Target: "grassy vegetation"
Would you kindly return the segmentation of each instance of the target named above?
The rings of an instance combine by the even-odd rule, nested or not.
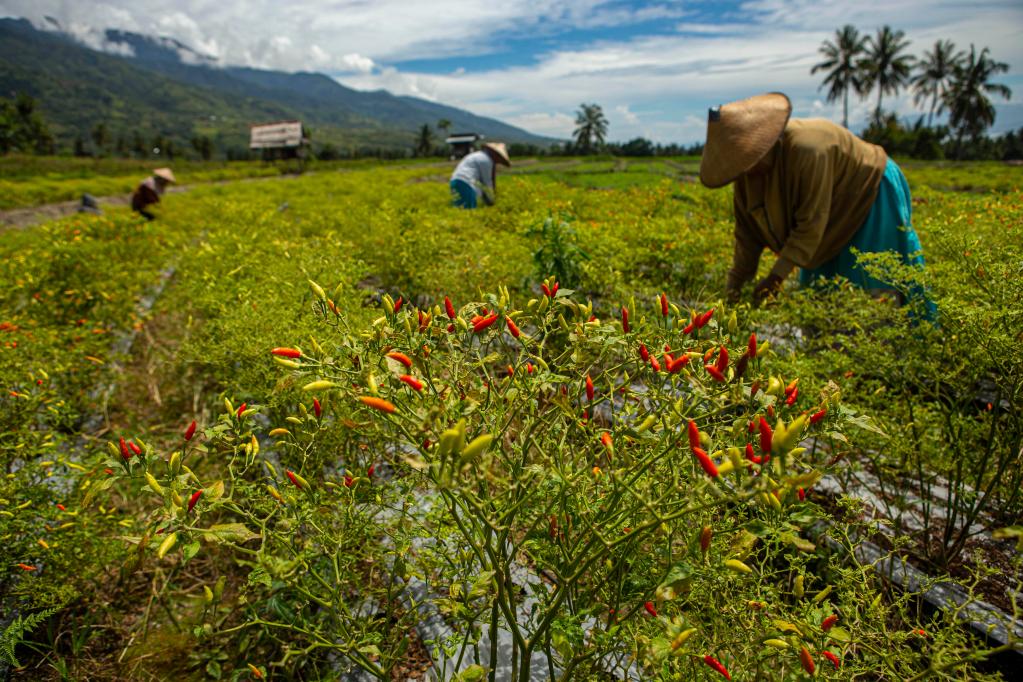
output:
[[[414,611],[400,607],[395,586],[417,576],[442,591],[435,604],[460,633],[485,632],[522,602],[504,576],[515,561],[557,576],[538,596],[541,616],[521,632],[580,679],[599,679],[593,653],[626,650],[653,679],[714,679],[705,655],[725,663],[734,679],[802,679],[804,647],[823,678],[914,678],[942,672],[954,679],[998,679],[997,671],[977,665],[988,649],[955,624],[956,613],[925,613],[915,592],[894,589],[864,563],[832,547],[851,549],[868,536],[938,576],[977,577],[971,594],[979,599],[990,576],[961,525],[1012,526],[1023,509],[1018,490],[1023,407],[1023,308],[1018,299],[1023,242],[1019,167],[908,166],[917,226],[929,261],[925,277],[879,259],[874,265],[904,289],[924,285],[941,310],[940,326],[921,325],[903,310],[850,289],[787,293],[766,309],[720,304],[731,248],[730,194],[678,180],[696,170],[692,161],[551,159],[519,166],[499,179],[499,205],[472,213],[449,208],[445,173],[435,165],[329,169],[285,182],[209,184],[164,199],[158,221],[145,225],[121,208],[8,234],[0,246],[0,367],[3,464],[9,476],[0,483],[0,537],[11,560],[4,568],[4,604],[43,622],[5,640],[21,665],[15,679],[243,676],[331,677],[342,660],[384,677],[405,664]],[[771,466],[744,462],[716,479],[699,467],[683,432],[696,420],[702,444],[722,469],[749,443],[762,454],[750,420],[786,423],[824,409],[823,420],[799,433],[818,442],[804,453],[778,452]],[[896,533],[878,534],[855,500],[816,491],[824,474],[841,479],[869,474],[888,482]],[[920,530],[898,515],[909,490],[958,515]],[[693,357],[677,375],[657,374],[638,358],[640,342],[662,361],[665,346]],[[1000,555],[1011,607],[1021,569],[1008,541],[986,540]],[[483,433],[496,439],[473,459],[444,436],[464,418],[469,442]],[[701,365],[718,361],[725,346],[730,382],[719,385]],[[175,270],[150,310],[136,307],[171,265]],[[375,412],[358,400],[371,394],[396,404],[394,416]],[[100,182],[79,168],[48,167],[65,181]],[[695,335],[682,332],[692,315],[715,308],[711,321]],[[283,367],[268,353],[273,347],[301,348],[302,356]],[[249,167],[182,167],[183,179]],[[737,377],[751,331],[762,350]],[[539,291],[546,276],[558,277],[562,293],[552,301]],[[472,315],[502,314],[494,326],[473,333]],[[106,179],[126,177],[135,167],[101,163]],[[121,457],[121,437],[140,445],[141,456]],[[386,463],[397,473],[389,483],[368,472]],[[438,501],[427,516],[411,512],[425,496]],[[19,193],[46,181],[23,171]],[[423,394],[398,377],[407,373],[427,383]],[[951,504],[929,495],[951,481]],[[410,356],[410,368],[384,356],[394,350]],[[181,434],[194,418],[199,434],[186,444]],[[525,338],[513,338],[505,318],[515,319]],[[449,321],[443,297],[453,300],[458,320]],[[807,532],[820,521],[831,543]],[[798,378],[790,406],[781,387]],[[303,391],[314,380],[332,381],[332,387]],[[586,398],[585,376],[594,381],[596,399]],[[630,309],[630,331],[621,324],[621,307]],[[946,191],[964,181],[981,191]],[[662,317],[658,294],[675,306]],[[294,486],[285,469],[312,484]],[[130,349],[115,342],[135,330]],[[194,511],[183,509],[201,487]],[[841,658],[836,670],[821,651]],[[838,627],[820,627],[834,613]]]

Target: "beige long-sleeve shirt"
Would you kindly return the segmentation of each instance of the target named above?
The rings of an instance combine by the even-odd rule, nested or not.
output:
[[[735,248],[727,285],[730,290],[738,289],[755,276],[763,248],[769,248],[778,256],[771,272],[785,279],[796,267],[815,268],[837,255],[863,224],[876,197],[888,158],[883,149],[860,139],[842,127],[824,119],[794,119],[789,121],[781,138],[770,153],[770,169],[761,175],[742,175],[734,184]]]

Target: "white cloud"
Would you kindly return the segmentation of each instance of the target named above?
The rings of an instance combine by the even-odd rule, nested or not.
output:
[[[351,53],[343,56],[340,61],[345,70],[363,73],[370,73],[373,69],[375,65],[373,60],[357,53]]]

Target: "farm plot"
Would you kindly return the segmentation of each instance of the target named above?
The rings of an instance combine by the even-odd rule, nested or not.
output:
[[[77,217],[5,236],[0,314],[4,481],[0,482],[0,535],[11,558],[5,568],[3,649],[15,678],[278,677],[486,677],[490,661],[502,662],[501,679],[600,679],[627,674],[656,679],[922,678],[999,679],[1017,663],[1018,533],[1023,386],[1023,307],[1017,298],[1023,249],[1018,168],[984,169],[984,192],[947,192],[930,167],[909,173],[929,268],[923,276],[879,259],[874,265],[904,292],[923,286],[940,310],[936,326],[846,287],[787,294],[763,310],[719,302],[731,248],[730,195],[679,182],[668,171],[616,161],[530,167],[500,180],[499,206],[475,213],[450,209],[443,183],[409,181],[436,174],[436,168],[381,168],[321,173],[289,182],[213,185],[166,198],[159,221],[145,225],[118,209],[106,217]],[[959,622],[980,600],[1000,607],[1005,642],[979,638]],[[931,610],[920,594],[951,579],[965,587],[964,603]],[[927,583],[899,587],[874,567],[893,560],[916,566]],[[567,179],[568,174],[636,178],[614,188]],[[866,539],[880,548],[880,558],[857,550]],[[138,306],[162,282],[160,297]]]

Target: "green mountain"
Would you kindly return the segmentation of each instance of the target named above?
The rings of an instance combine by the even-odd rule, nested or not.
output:
[[[78,138],[91,148],[91,133],[99,123],[105,125],[108,147],[148,146],[160,137],[171,140],[178,149],[189,148],[193,136],[209,136],[219,151],[243,152],[247,146],[249,124],[299,118],[311,130],[314,145],[332,144],[342,151],[376,149],[405,150],[413,145],[418,127],[445,119],[452,121],[452,131],[471,131],[511,143],[546,145],[555,141],[467,111],[411,97],[399,97],[385,91],[364,92],[345,87],[325,75],[314,73],[291,73],[235,67],[219,68],[214,62],[175,40],[107,30],[106,42],[133,56],[117,56],[85,48],[63,33],[38,30],[25,20],[0,19],[0,95],[9,96],[22,91],[36,98],[61,147],[70,148]]]

